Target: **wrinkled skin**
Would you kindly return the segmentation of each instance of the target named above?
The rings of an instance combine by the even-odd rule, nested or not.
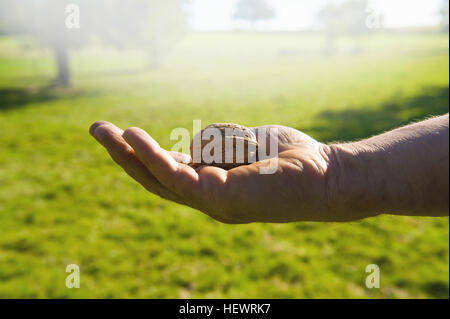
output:
[[[269,145],[269,138],[274,138],[278,145],[278,153],[276,157],[226,171],[220,168],[208,166],[202,166],[194,169],[188,165],[191,161],[190,156],[179,153],[169,152],[159,147],[158,143],[144,131],[138,128],[129,128],[124,132],[109,122],[97,122],[91,126],[90,132],[108,151],[113,159],[133,178],[151,192],[163,198],[200,210],[220,222],[233,224],[257,222],[327,221],[341,220],[330,208],[329,183],[329,147],[316,141],[302,132],[284,126],[266,126],[264,132],[271,132],[265,136]],[[260,174],[260,167],[270,165],[269,161],[275,161],[276,171],[272,174]],[[274,128],[278,129],[278,136],[273,136]],[[256,128],[251,129],[258,135]]]

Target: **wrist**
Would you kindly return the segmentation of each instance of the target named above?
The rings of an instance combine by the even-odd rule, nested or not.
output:
[[[328,152],[329,162],[327,182],[329,207],[337,217],[338,220],[355,220],[375,216],[382,212],[387,208],[383,202],[378,199],[387,197],[383,195],[383,182],[377,174],[374,174],[377,163],[374,157],[375,152],[370,146],[357,142],[356,143],[340,144],[333,144],[328,146]]]

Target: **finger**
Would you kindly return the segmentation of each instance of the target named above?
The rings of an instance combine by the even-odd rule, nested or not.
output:
[[[143,186],[149,191],[161,197],[180,203],[182,203],[181,198],[163,187],[157,180],[138,159],[134,151],[126,142],[122,137],[123,131],[117,127],[110,123],[101,121],[93,124],[90,129],[91,134],[107,149],[113,160],[123,168],[129,175]]]
[[[133,148],[137,156],[141,161],[157,179],[165,187],[182,197],[197,200],[201,192],[198,173],[192,168],[185,164],[177,162],[166,150],[162,149],[154,139],[144,131],[138,128],[129,128],[124,132],[123,137],[128,144]]]

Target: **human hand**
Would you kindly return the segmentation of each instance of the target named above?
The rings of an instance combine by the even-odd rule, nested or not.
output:
[[[192,167],[188,165],[191,161],[191,157],[185,154],[167,151],[161,148],[155,140],[140,128],[129,128],[124,132],[109,122],[97,122],[90,127],[91,134],[107,149],[113,159],[133,178],[141,184],[149,191],[161,197],[199,210],[219,221],[232,224],[258,222],[328,221],[339,221],[349,219],[338,214],[338,209],[334,209],[331,199],[332,185],[329,180],[330,154],[329,146],[320,143],[298,130],[281,126],[263,126],[267,141],[274,139],[278,146],[278,156],[235,168],[228,171],[220,168],[209,166]],[[260,166],[277,165],[274,174],[260,174]],[[262,131],[252,128],[256,135]],[[276,128],[279,134],[273,134]]]

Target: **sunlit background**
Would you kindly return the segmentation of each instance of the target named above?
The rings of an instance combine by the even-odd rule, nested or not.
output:
[[[389,28],[408,27],[427,27],[439,25],[443,19],[440,11],[445,3],[440,0],[423,1],[419,0],[372,0],[365,2],[367,14],[374,12],[384,17],[384,26]],[[321,0],[313,1],[291,0],[266,0],[276,13],[272,19],[265,21],[261,21],[256,30],[275,31],[295,31],[320,29],[320,24],[317,20],[317,14],[327,6],[339,3],[343,3],[346,1],[337,1]],[[214,1],[206,0],[192,0],[187,7],[190,28],[194,31],[219,31],[252,30],[246,21],[238,21],[232,18],[239,0]]]
[[[88,134],[89,125],[98,120],[108,120],[124,128],[140,125],[165,147],[171,148],[170,132],[179,126],[192,130],[192,121],[200,119],[205,126],[214,122],[234,122],[249,126],[279,124],[297,128],[323,142],[346,141],[364,138],[410,122],[449,112],[449,1],[393,0],[189,0],[0,0],[0,209],[0,297],[43,298],[119,298],[123,297],[148,298],[449,298],[449,218],[420,218],[383,216],[346,224],[297,223],[278,225],[222,225],[199,212],[163,200],[148,193],[126,176]],[[370,263],[381,266],[381,289],[365,288],[366,268]],[[65,285],[67,264],[80,266],[80,289],[68,289]]]

